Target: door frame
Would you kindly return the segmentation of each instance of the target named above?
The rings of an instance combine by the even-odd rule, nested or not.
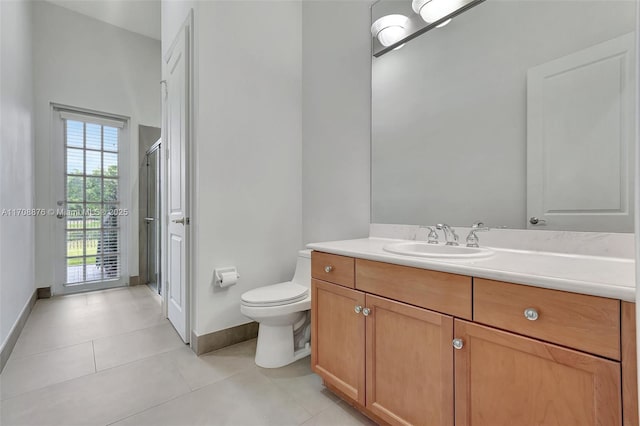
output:
[[[195,320],[195,311],[194,307],[195,293],[192,278],[195,274],[196,262],[193,255],[196,245],[193,237],[196,233],[191,231],[194,224],[194,213],[196,209],[195,185],[197,173],[197,165],[192,154],[194,143],[195,128],[193,112],[195,111],[194,94],[194,37],[193,26],[194,22],[193,9],[189,9],[188,15],[173,37],[167,53],[163,55],[162,60],[163,76],[165,76],[167,63],[179,39],[179,34],[185,30],[188,44],[187,69],[185,76],[187,80],[186,107],[185,115],[187,124],[186,129],[185,151],[187,170],[185,174],[186,178],[186,206],[185,217],[189,217],[190,223],[185,228],[186,249],[187,249],[185,264],[186,316],[187,330],[186,343],[193,347],[192,337]],[[166,228],[169,222],[168,195],[168,179],[164,178],[161,184],[161,207],[162,227],[164,231],[161,236],[161,256],[162,286],[163,316],[168,319],[169,288],[167,271],[168,267],[168,233]],[[162,90],[162,128],[161,139],[166,142],[161,145],[161,176],[167,176],[168,164],[167,124],[166,101],[168,92],[166,82],[163,78],[161,82]]]
[[[133,149],[131,145],[131,117],[53,102],[49,103],[49,136],[51,141],[50,172],[52,183],[50,190],[52,205],[56,204],[55,209],[67,209],[66,203],[60,207],[55,203],[61,199],[61,189],[64,190],[63,176],[66,162],[65,156],[63,128],[60,112],[65,111],[82,115],[111,118],[123,121],[124,125],[120,132],[119,146],[124,148],[118,150],[118,161],[120,166],[119,179],[120,188],[129,188],[130,178],[130,169],[129,164]],[[127,197],[120,197],[121,208],[127,208],[130,214],[121,216],[120,228],[122,241],[121,248],[121,278],[110,283],[103,281],[85,284],[67,285],[59,279],[66,273],[66,267],[63,268],[59,258],[64,247],[59,239],[60,226],[59,219],[50,215],[49,234],[55,247],[51,252],[50,262],[53,275],[52,295],[64,295],[129,286],[129,257],[131,246],[131,206],[127,201]]]

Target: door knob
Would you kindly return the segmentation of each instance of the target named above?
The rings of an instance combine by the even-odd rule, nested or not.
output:
[[[324,267],[324,271],[327,273],[329,273],[333,270],[333,266],[328,265]]]
[[[363,315],[365,316],[369,316],[371,314],[371,310],[368,308],[364,308],[362,311]]]
[[[538,217],[532,216],[529,220],[530,224],[535,225],[546,225],[546,220],[537,218]]]
[[[464,345],[464,343],[462,339],[456,338],[457,339],[453,339],[452,344],[455,349],[458,350],[462,349]]]
[[[173,219],[172,222],[184,225],[187,224],[188,226],[189,222],[189,218],[184,218],[184,217],[180,219]]]
[[[359,306],[355,306],[354,310],[356,314],[360,314],[361,313],[363,308],[361,307],[363,306],[357,305]]]

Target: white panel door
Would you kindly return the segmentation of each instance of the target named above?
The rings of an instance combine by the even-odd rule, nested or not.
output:
[[[527,202],[528,228],[588,231],[633,232],[634,131],[635,115],[634,95],[635,91],[635,43],[633,34],[628,34],[530,69],[528,73]]]
[[[166,297],[168,318],[185,342],[189,342],[189,320],[188,261],[189,257],[188,228],[187,164],[189,129],[188,122],[189,106],[189,27],[185,26],[178,35],[166,59],[167,75],[167,93],[165,109],[165,122],[167,162],[167,212],[168,216],[167,237],[167,266]]]

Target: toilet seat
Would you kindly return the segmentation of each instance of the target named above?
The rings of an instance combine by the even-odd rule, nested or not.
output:
[[[261,307],[278,306],[290,304],[303,300],[308,297],[310,289],[290,281],[272,285],[265,286],[248,291],[241,295],[241,301],[242,305],[254,307]]]

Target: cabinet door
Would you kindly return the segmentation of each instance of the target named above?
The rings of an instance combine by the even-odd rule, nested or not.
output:
[[[453,399],[453,318],[420,308],[367,294],[366,299],[366,306],[369,310],[366,321],[366,365],[367,377],[366,394],[367,406],[373,413],[391,424],[436,425],[446,426],[453,425],[454,416]]]
[[[621,372],[619,363],[547,343],[455,319],[455,337],[463,340],[463,347],[455,352],[455,414],[456,426],[470,425],[475,426],[546,425],[614,426],[621,424]]]
[[[354,310],[358,306],[363,309],[365,303],[364,293],[337,285],[314,279],[312,279],[312,369],[323,378],[326,384],[331,385],[341,392],[361,405],[365,405],[365,317]]]

